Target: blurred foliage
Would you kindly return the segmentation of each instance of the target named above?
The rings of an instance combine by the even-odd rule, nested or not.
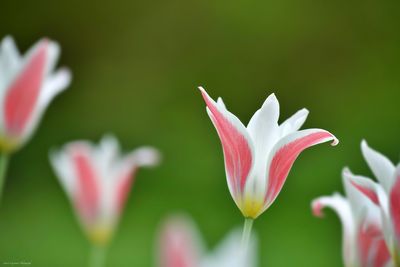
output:
[[[156,169],[140,171],[132,191],[118,230],[109,251],[108,266],[153,266],[157,230],[163,218],[171,212],[184,211],[195,219],[211,248],[233,227],[240,225],[243,220],[226,187],[222,153],[217,135],[206,114],[204,104],[196,87],[203,84],[212,97],[222,96],[229,109],[246,122],[272,91],[276,93],[281,105],[281,119],[285,118],[305,106],[311,111],[305,127],[320,127],[332,131],[342,141],[337,148],[322,144],[303,153],[295,164],[284,188],[274,205],[254,223],[259,237],[261,266],[316,266],[335,267],[341,265],[341,226],[335,215],[329,210],[324,221],[311,216],[310,202],[314,197],[342,190],[340,172],[346,164],[358,173],[371,174],[361,156],[359,145],[362,138],[366,138],[371,146],[385,153],[394,161],[399,161],[400,118],[398,109],[400,96],[400,68],[399,1],[356,0],[352,1],[279,0],[261,1],[250,0],[228,1],[195,0],[107,1],[2,0],[0,4],[0,37],[12,34],[23,52],[41,36],[47,36],[61,43],[63,51],[60,62],[72,69],[74,76],[72,86],[52,103],[32,141],[12,158],[0,212],[0,261],[31,261],[33,266],[86,266],[89,245],[81,232],[65,195],[55,178],[48,162],[48,150],[75,139],[97,140],[105,133],[111,132],[119,137],[125,151],[143,144],[158,146],[165,156],[162,166]]]

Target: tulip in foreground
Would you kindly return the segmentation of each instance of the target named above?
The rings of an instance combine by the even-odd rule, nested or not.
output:
[[[377,183],[368,178],[354,175],[351,177],[352,185],[356,188],[374,203],[380,209],[383,223],[383,228],[386,242],[395,261],[397,266],[400,266],[400,164],[396,167],[387,157],[369,147],[366,141],[362,141],[361,145],[362,153],[373,173],[376,177],[379,183]]]
[[[323,216],[322,209],[328,207],[334,210],[338,215],[341,221],[343,230],[343,258],[345,267],[388,267],[393,265],[389,251],[384,239],[383,227],[381,218],[379,213],[379,209],[367,198],[355,188],[351,184],[351,177],[352,175],[348,169],[343,170],[344,185],[347,198],[337,193],[330,196],[325,196],[315,199],[312,203],[313,214],[321,218]]]
[[[185,217],[179,216],[175,216],[167,220],[163,226],[162,230],[159,237],[159,247],[157,257],[158,266],[161,267],[255,267],[257,262],[257,244],[253,235],[250,243],[250,253],[244,253],[240,244],[241,234],[239,230],[234,230],[228,234],[222,242],[217,247],[213,252],[206,252],[205,247],[197,230],[193,223]]]
[[[42,39],[35,44],[25,55],[21,55],[16,46],[12,37],[5,37],[0,44],[0,152],[2,155],[0,170],[4,175],[7,159],[7,155],[19,149],[27,142],[34,132],[45,110],[53,98],[62,91],[67,88],[71,80],[70,73],[67,69],[61,69],[54,71],[60,52],[58,44],[47,39]],[[2,177],[0,177],[0,194],[1,196]]]
[[[117,141],[114,137],[106,136],[101,141],[99,145],[95,146],[85,141],[80,141],[72,142],[66,145],[59,151],[51,153],[50,157],[52,165],[74,208],[81,225],[94,247],[93,266],[101,266],[101,263],[105,248],[109,242],[115,229],[132,184],[139,167],[149,166],[153,166],[159,162],[159,154],[154,148],[144,147],[135,150],[124,156],[120,156],[119,146]]]
[[[338,141],[335,136],[325,130],[315,129],[299,130],[309,113],[306,109],[302,109],[281,124],[278,124],[279,114],[279,102],[273,93],[267,98],[261,108],[255,113],[246,127],[236,116],[227,110],[221,98],[215,102],[202,87],[199,87],[207,107],[207,112],[216,129],[221,141],[224,155],[227,180],[229,190],[234,201],[246,219],[245,223],[243,243],[246,244],[246,235],[251,229],[252,221],[265,211],[274,201],[281,190],[292,166],[299,154],[308,147],[332,140],[332,145],[336,145]]]

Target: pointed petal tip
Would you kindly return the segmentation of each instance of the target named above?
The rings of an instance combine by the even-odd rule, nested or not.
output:
[[[2,43],[10,43],[14,44],[15,43],[14,39],[12,35],[7,35],[2,39]]]
[[[362,139],[361,144],[361,149],[364,150],[369,148],[367,141],[364,139]]]
[[[267,98],[267,100],[275,102],[278,102],[278,100],[275,93],[271,93]]]
[[[305,114],[304,115],[308,114],[307,115],[309,114],[309,110],[307,108],[303,108],[298,111]]]
[[[347,166],[343,168],[342,171],[342,175],[346,177],[346,179],[349,175],[353,174],[352,173],[349,167],[347,167]]]

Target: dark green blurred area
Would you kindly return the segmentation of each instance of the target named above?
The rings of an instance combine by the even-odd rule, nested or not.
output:
[[[154,145],[162,151],[164,158],[161,167],[139,173],[108,255],[108,266],[154,266],[157,231],[162,219],[172,212],[181,211],[193,216],[211,249],[231,228],[242,225],[242,216],[231,199],[226,185],[222,153],[217,135],[206,113],[204,104],[196,87],[202,84],[212,97],[222,96],[229,109],[247,124],[248,120],[271,92],[275,92],[281,104],[281,120],[285,119],[300,108],[307,107],[311,112],[304,128],[318,127],[330,130],[341,140],[340,146],[333,148],[326,144],[312,148],[303,153],[296,162],[280,195],[274,205],[255,222],[255,229],[259,236],[260,266],[341,266],[341,226],[335,214],[328,210],[324,221],[311,216],[310,201],[315,197],[342,190],[340,171],[345,165],[350,166],[354,172],[371,175],[361,155],[359,145],[362,138],[397,162],[400,150],[400,121],[399,110],[400,88],[400,66],[399,1],[315,1],[311,0],[233,1],[126,1],[32,1],[2,0],[0,4],[0,39],[9,34],[14,36],[20,49],[24,51],[40,37],[47,36],[59,42],[63,48],[60,64],[70,67],[74,76],[72,86],[51,104],[31,142],[12,157],[0,211],[0,261],[31,261],[33,266],[86,266],[89,246],[75,219],[71,208],[48,162],[48,150],[75,139],[89,139],[97,142],[104,133],[114,133],[120,140],[125,151],[144,144]]]

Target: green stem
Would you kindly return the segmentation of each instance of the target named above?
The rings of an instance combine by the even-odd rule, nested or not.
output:
[[[92,247],[90,258],[89,267],[103,267],[105,266],[106,254],[106,246],[97,245],[93,244]]]
[[[244,226],[243,230],[242,241],[242,248],[245,253],[247,253],[248,248],[250,240],[251,233],[253,222],[254,220],[250,218],[245,218]]]
[[[0,154],[0,203],[2,198],[3,187],[5,182],[5,178],[8,164],[9,158],[7,154]]]

